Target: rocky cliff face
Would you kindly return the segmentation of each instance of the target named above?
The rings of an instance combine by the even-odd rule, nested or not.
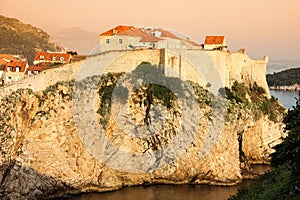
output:
[[[110,73],[101,77],[99,82],[89,78],[79,83],[74,81],[60,82],[50,86],[44,90],[35,92],[29,89],[21,89],[14,91],[2,98],[0,108],[0,149],[1,153],[0,166],[1,199],[36,199],[47,198],[66,194],[93,191],[106,191],[134,185],[163,183],[180,184],[188,183],[200,184],[232,185],[241,181],[243,177],[242,172],[249,170],[248,163],[267,163],[271,149],[283,136],[281,119],[283,111],[275,100],[265,98],[259,86],[246,86],[237,83],[230,89],[226,89],[227,101],[221,101],[197,84],[189,82],[194,94],[197,105],[188,105],[181,102],[181,96],[175,96],[166,88],[161,86],[148,84],[136,88],[131,92],[123,89],[116,83],[123,75]],[[104,137],[110,142],[104,143],[98,143],[101,139],[96,129],[89,128],[89,124],[94,124],[102,128]],[[91,95],[95,96],[94,101],[84,106],[80,106],[86,99],[76,99],[77,95],[86,96]],[[118,99],[114,101],[114,92],[116,87],[120,87],[118,91],[128,97],[125,101]],[[187,111],[191,113],[197,107],[198,111],[197,116],[186,118],[183,106],[192,108]],[[224,117],[212,111],[214,106],[218,108],[227,108]],[[89,113],[96,118],[77,118],[90,109],[94,109]],[[215,123],[213,118],[225,117],[224,123]],[[183,141],[178,135],[184,138],[190,134],[191,140]],[[218,130],[218,126],[222,128],[217,134],[210,134],[212,130]],[[130,156],[116,157],[127,153],[131,152]],[[164,150],[176,143],[170,151]],[[121,113],[125,105],[127,114]],[[178,83],[173,78],[165,80]],[[92,87],[96,88],[97,94],[93,93]],[[193,123],[198,125],[194,127],[188,125]],[[96,144],[106,144],[101,147]],[[80,132],[84,128],[84,135]],[[185,93],[181,95],[191,95]]]

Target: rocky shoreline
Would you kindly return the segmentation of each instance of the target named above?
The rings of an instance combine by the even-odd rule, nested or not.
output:
[[[272,90],[276,90],[291,91],[300,91],[300,85],[296,84],[289,86],[269,86],[269,89]]]

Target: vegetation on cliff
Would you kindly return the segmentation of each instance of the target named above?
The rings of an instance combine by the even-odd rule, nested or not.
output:
[[[300,68],[291,68],[293,69],[288,69],[277,73],[269,74],[267,76],[267,80],[268,84],[270,87],[285,86],[291,86],[296,84],[300,85]]]
[[[149,63],[143,63],[143,66],[139,66],[126,78],[123,73],[108,73],[101,76],[92,76],[76,82],[73,80],[57,83],[48,87],[42,91],[35,92],[29,89],[20,89],[2,98],[0,104],[0,155],[0,162],[4,164],[5,170],[0,171],[0,197],[30,196],[30,199],[40,199],[55,195],[59,192],[70,192],[64,188],[74,187],[80,191],[105,191],[107,183],[113,189],[128,185],[135,185],[147,182],[152,183],[160,183],[161,177],[165,177],[163,183],[196,183],[233,184],[240,180],[236,175],[240,175],[240,164],[238,154],[237,134],[255,124],[255,118],[270,112],[267,105],[276,106],[277,104],[265,98],[263,89],[256,85],[246,86],[237,82],[230,88],[225,88],[228,100],[218,102],[220,95],[213,95],[206,89],[195,83],[182,81],[178,78],[164,76],[162,69]],[[115,172],[110,168],[104,167],[90,157],[82,155],[86,150],[79,139],[75,124],[85,128],[91,121],[77,117],[86,110],[80,108],[87,107],[89,112],[92,107],[91,115],[100,115],[99,123],[104,127],[106,136],[117,145],[121,145],[125,148],[130,147],[132,151],[147,154],[162,148],[174,140],[180,126],[179,119],[183,113],[178,102],[184,98],[194,98],[200,108],[200,121],[195,116],[195,121],[199,123],[201,130],[206,130],[213,117],[212,106],[227,108],[228,112],[224,134],[220,136],[217,150],[205,159],[199,160],[198,154],[203,139],[201,133],[196,137],[183,157],[182,165],[172,165],[176,161],[171,160],[169,166],[175,167],[175,173],[171,176],[158,173],[155,177],[131,175]],[[131,114],[125,116],[126,125],[133,124],[136,129],[150,122],[154,132],[144,137],[128,137],[114,125],[114,119],[110,116],[112,100],[117,105],[121,104],[125,97]],[[40,172],[52,175],[54,179],[42,178],[34,173],[30,174],[18,169],[28,162],[34,169],[38,168]],[[179,90],[185,82],[192,87],[194,96],[186,90]],[[67,184],[65,185],[57,184],[55,177],[59,177],[61,181],[72,180],[74,185]],[[265,139],[257,141],[259,148],[268,148],[268,144],[264,145]],[[164,127],[158,126],[154,128],[153,123],[161,124],[164,117]],[[96,96],[91,103],[85,95]],[[195,173],[188,170],[194,166],[199,167]],[[74,113],[74,106],[77,102],[80,109]],[[193,117],[186,117],[188,121],[181,124],[189,124]],[[196,108],[197,104],[187,105],[187,107]],[[93,187],[85,190],[85,185],[93,185]],[[214,162],[218,163],[216,167],[209,165]],[[276,117],[280,117],[281,112],[277,112]],[[266,107],[266,112],[259,110]],[[92,142],[96,138],[89,137]],[[139,81],[143,77],[146,81]],[[271,123],[267,120],[269,128]],[[93,129],[85,129],[89,132]],[[160,160],[159,154],[156,160]],[[99,164],[99,168],[93,167]],[[132,120],[127,121],[129,116]],[[204,164],[199,166],[200,161]],[[88,172],[85,176],[81,174]],[[21,194],[25,189],[26,193]],[[154,79],[156,83],[150,81]],[[209,169],[219,169],[214,171]],[[78,97],[78,101],[74,100]]]
[[[169,110],[175,105],[175,102],[178,98],[183,97],[183,85],[187,83],[189,85],[192,87],[197,97],[197,100],[201,108],[211,105],[211,96],[207,90],[197,84],[190,81],[185,82],[175,77],[166,77],[163,70],[156,66],[150,65],[152,64],[147,62],[143,62],[136,67],[128,77],[122,77],[125,73],[109,73],[105,74],[100,77],[98,94],[101,100],[100,106],[97,112],[100,116],[100,122],[105,129],[108,122],[110,115],[111,104],[113,92],[115,91],[117,97],[122,101],[127,100],[129,92],[128,89],[119,84],[117,84],[120,79],[123,78],[122,82],[127,80],[124,79],[131,79],[131,83],[128,84],[136,84],[142,79],[141,88],[136,88],[133,95],[141,96],[145,97],[138,100],[135,98],[136,103],[145,105],[146,109],[145,124],[149,119],[149,112],[150,106],[156,104],[158,101]],[[175,95],[174,91],[178,91]]]
[[[49,42],[50,37],[47,33],[40,29],[29,24],[25,24],[22,22],[14,18],[10,18],[0,15],[0,53],[5,54],[18,54],[22,55],[27,58],[29,63],[32,64],[36,51],[56,51],[56,47],[55,44]]]
[[[263,115],[267,115],[269,119],[274,122],[278,122],[282,120],[283,115],[285,112],[285,110],[274,97],[270,99],[266,97],[264,88],[258,86],[256,82],[247,86],[241,83],[235,81],[231,88],[225,88],[226,98],[231,102],[228,106],[228,111],[229,113],[233,112],[233,108],[237,103],[240,108],[247,109],[251,110],[254,115],[254,118],[257,120],[263,116]],[[219,92],[224,93],[224,90]]]
[[[57,113],[59,111],[54,108],[55,100],[58,96],[62,102],[70,101],[72,99],[72,95],[71,91],[74,84],[74,80],[71,81],[59,82],[46,88],[44,91],[35,93],[30,89],[19,89],[6,96],[1,99],[0,110],[0,154],[3,157],[0,157],[0,163],[4,163],[11,160],[15,155],[19,155],[23,153],[22,147],[22,143],[17,133],[19,131],[24,131],[22,130],[17,130],[20,124],[16,124],[15,119],[16,117],[14,113],[16,108],[20,112],[24,112],[24,115],[22,115],[22,119],[25,123],[21,125],[32,127],[37,123],[42,120],[47,120],[53,113]],[[33,105],[28,105],[26,102],[29,98]],[[19,142],[14,142],[19,139]],[[48,102],[52,102],[51,104]],[[63,107],[60,109],[64,109]]]
[[[245,200],[250,199],[283,199],[281,200],[290,199],[300,199],[300,131],[300,92],[299,97],[295,105],[291,111],[290,109],[284,120],[286,126],[285,130],[288,131],[288,135],[281,144],[275,146],[276,152],[272,154],[271,165],[273,167],[272,171],[265,174],[260,177],[252,184],[248,188],[244,188],[238,192],[237,196],[230,198],[233,200],[241,199]]]

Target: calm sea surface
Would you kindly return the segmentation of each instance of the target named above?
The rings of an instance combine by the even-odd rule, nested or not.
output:
[[[294,107],[296,103],[296,97],[298,98],[299,91],[284,91],[274,90],[270,90],[270,94],[276,98],[281,102],[281,104],[287,108],[291,109],[293,105]]]

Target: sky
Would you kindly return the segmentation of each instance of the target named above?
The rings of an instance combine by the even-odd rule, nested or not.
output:
[[[22,21],[46,29],[57,30],[57,32],[76,26],[81,28],[87,31],[100,33],[117,25],[133,25],[137,27],[161,27],[176,31],[202,43],[206,35],[225,35],[226,37],[229,50],[236,51],[244,47],[249,56],[256,59],[262,59],[265,54],[269,56],[271,60],[300,60],[300,0],[185,0],[181,1],[173,0],[150,0],[146,1],[138,0],[62,0],[53,0],[49,1],[33,0],[0,0],[0,14],[9,17],[17,18]]]

